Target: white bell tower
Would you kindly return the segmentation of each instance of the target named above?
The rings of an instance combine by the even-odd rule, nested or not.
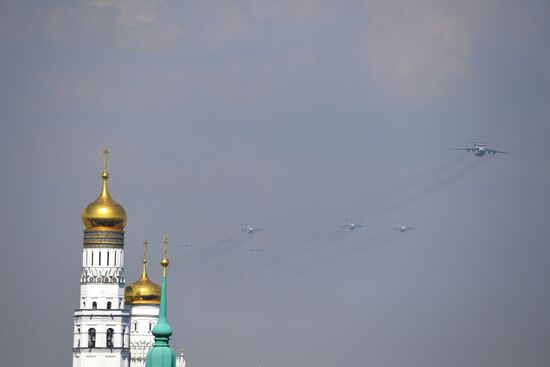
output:
[[[74,311],[73,356],[73,367],[128,367],[130,358],[129,347],[129,313],[124,307],[124,227],[126,223],[126,214],[124,208],[113,200],[108,191],[107,182],[109,175],[107,171],[107,158],[108,150],[104,148],[104,168],[102,173],[103,187],[99,197],[85,208],[82,215],[82,221],[85,227],[84,234],[79,308]]]

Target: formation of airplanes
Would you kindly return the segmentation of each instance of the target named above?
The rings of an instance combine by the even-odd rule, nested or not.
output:
[[[468,152],[478,157],[482,157],[486,155],[505,154],[510,154],[509,152],[501,151],[489,148],[486,143],[476,142],[466,142],[471,145],[461,148],[450,148],[450,150],[459,150]],[[242,224],[241,227],[240,232],[246,235],[252,235],[264,231],[264,229],[251,224]],[[340,226],[340,228],[350,231],[355,231],[367,227],[367,225],[355,223],[354,221],[348,221],[347,223]],[[417,227],[410,226],[403,223],[397,223],[393,230],[402,233],[408,232],[417,229]],[[221,237],[216,239],[216,242],[229,242],[235,240],[235,235],[228,237]],[[263,252],[264,248],[252,247],[248,247],[244,250],[252,252]],[[193,247],[190,245],[180,245],[177,247],[188,248]]]
[[[264,229],[256,227],[251,224],[246,224],[242,229],[241,227],[241,232],[247,235],[252,235],[252,234],[264,231]],[[360,224],[350,221],[345,224],[340,226],[342,228],[350,231],[354,231],[362,228],[366,228],[368,226],[364,224]],[[402,223],[398,223],[394,230],[402,233],[416,229],[418,228],[416,227],[409,226]],[[221,237],[216,239],[217,242],[228,242],[233,241],[233,238],[227,237]],[[247,251],[263,251],[263,249],[253,248],[246,248]],[[185,247],[190,247],[189,245]]]

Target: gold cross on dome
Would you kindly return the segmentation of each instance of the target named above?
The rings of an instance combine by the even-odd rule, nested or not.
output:
[[[108,151],[106,144],[104,147],[103,153],[104,157],[104,171],[107,171],[107,157],[109,153],[109,149]]]
[[[147,251],[148,241],[146,240],[144,240],[143,243],[144,248],[143,263],[146,263],[147,261]]]
[[[166,234],[163,238],[163,258],[161,261],[161,265],[163,268],[163,278],[166,277],[166,268],[168,267],[169,263],[169,262],[166,256],[167,248],[167,237]]]

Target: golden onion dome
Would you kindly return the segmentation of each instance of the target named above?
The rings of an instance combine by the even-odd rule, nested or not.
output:
[[[104,154],[104,168],[102,174],[103,185],[101,193],[96,200],[88,205],[84,210],[82,214],[82,221],[86,229],[103,228],[122,230],[126,224],[127,218],[124,208],[119,204],[110,196],[107,184],[107,182],[109,175],[107,171],[107,157],[108,151],[106,147],[103,152]]]
[[[127,286],[124,293],[125,303],[129,305],[148,304],[153,304],[157,305],[160,304],[161,292],[161,287],[150,280],[147,273],[146,265],[147,261],[146,257],[147,245],[147,241],[144,241],[144,252],[142,272],[141,276],[139,280]]]

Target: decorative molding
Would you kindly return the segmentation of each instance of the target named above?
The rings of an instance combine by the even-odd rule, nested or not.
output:
[[[121,267],[82,267],[81,277],[80,284],[95,283],[108,283],[123,284],[125,283],[124,274],[124,269]]]
[[[144,340],[130,341],[130,350],[132,362],[134,360],[145,360],[148,352],[150,348],[154,345],[154,340],[152,339],[150,340]]]
[[[84,230],[84,248],[123,248],[124,244],[124,232],[101,231],[93,230]]]

